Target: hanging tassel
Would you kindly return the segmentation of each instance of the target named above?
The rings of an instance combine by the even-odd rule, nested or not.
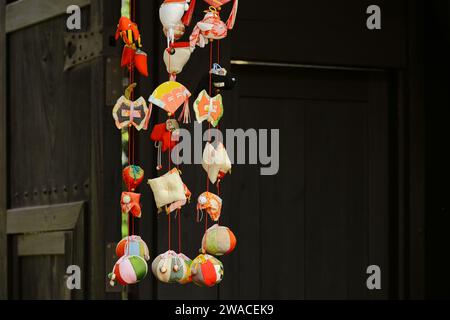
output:
[[[179,123],[180,122],[183,120],[184,125],[185,124],[187,124],[191,122],[190,117],[189,102],[187,98],[184,103],[183,109],[178,119]]]
[[[162,150],[161,152],[162,147],[162,143],[161,141],[157,141],[156,143],[155,141],[155,146],[157,149],[157,166],[156,168],[158,171],[162,169]]]
[[[196,0],[191,0],[188,10],[185,13],[182,19],[182,23],[186,26],[189,26],[191,22],[195,8],[196,2]]]
[[[150,118],[152,113],[153,105],[151,102],[148,109],[149,110],[147,116],[145,120],[145,123],[143,129],[146,130],[148,129],[148,126]]]
[[[237,14],[238,8],[238,0],[234,0],[233,7],[229,17],[226,24],[227,24],[227,28],[230,30],[233,29],[235,22]]]

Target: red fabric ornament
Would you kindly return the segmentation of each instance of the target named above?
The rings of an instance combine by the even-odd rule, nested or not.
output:
[[[140,194],[129,192],[123,192],[121,198],[121,202],[122,214],[126,214],[131,212],[131,213],[134,217],[141,218]]]
[[[146,77],[148,77],[149,73],[148,72],[148,68],[147,55],[144,51],[140,50],[137,50],[135,56],[135,66],[139,73]]]
[[[157,142],[161,142],[162,146],[162,151],[165,152],[169,149],[171,150],[177,145],[178,141],[173,141],[172,138],[172,132],[168,131],[166,123],[163,123],[155,125],[150,136],[151,140]]]
[[[129,190],[134,192],[137,187],[141,184],[144,178],[144,170],[138,166],[132,165],[131,165],[124,168],[122,176],[123,176],[123,180],[128,189]]]

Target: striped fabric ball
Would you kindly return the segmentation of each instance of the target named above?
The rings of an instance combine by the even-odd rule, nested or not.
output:
[[[216,258],[212,256],[206,254],[204,255],[202,254],[196,257],[192,262],[191,267],[192,280],[196,285],[201,286],[212,287],[222,281],[224,273],[224,269],[222,263]]]
[[[116,253],[117,257],[121,257],[125,255],[129,255],[133,256],[134,255],[144,258],[147,262],[150,258],[149,251],[147,244],[142,240],[140,236],[131,235],[133,236],[128,236],[124,238],[117,244],[116,249]]]
[[[110,280],[110,285],[113,286],[118,282],[122,285],[128,285],[135,284],[139,282],[144,279],[147,274],[148,270],[147,262],[143,258],[139,256],[122,256],[116,263],[114,267],[112,272],[108,276]]]
[[[225,255],[231,253],[235,249],[236,243],[236,239],[234,234],[229,228],[222,226],[216,224],[209,228],[205,233],[202,240],[202,251],[213,255],[220,256]]]
[[[168,251],[155,258],[152,264],[152,271],[157,279],[164,283],[175,283],[180,281],[187,276],[185,270],[186,266],[177,254],[173,251]]]
[[[124,168],[122,173],[124,184],[127,186],[128,190],[134,192],[137,187],[141,184],[144,178],[144,170],[140,167],[135,165],[131,165]]]
[[[192,277],[190,267],[192,263],[192,260],[183,254],[181,253],[179,254],[178,255],[178,259],[179,258],[183,266],[182,271],[183,272],[182,276],[177,282],[181,284],[186,284],[192,282]]]

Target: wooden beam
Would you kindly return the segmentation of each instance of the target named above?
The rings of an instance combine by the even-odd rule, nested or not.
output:
[[[31,207],[20,209],[7,210],[7,234],[22,234],[42,232],[46,232],[68,230],[73,230],[76,225],[83,208],[84,202],[77,202],[73,203],[47,206]]]
[[[105,274],[104,230],[101,226],[105,224],[103,205],[103,190],[104,186],[103,171],[103,125],[102,116],[105,102],[104,77],[104,60],[102,56],[92,61],[91,68],[91,138],[91,168],[90,174],[91,186],[88,223],[90,226],[89,238],[90,243],[89,258],[89,286],[88,290],[90,299],[103,299],[105,294],[104,286]],[[100,30],[103,26],[103,22],[104,6],[113,1],[96,0],[92,0],[91,9],[91,30]]]
[[[33,25],[47,20],[60,15],[66,14],[67,8],[71,5],[77,5],[81,8],[90,5],[91,0],[60,0],[56,1],[52,0],[19,0],[6,6],[6,33],[13,32]]]
[[[7,122],[6,118],[7,113],[6,106],[6,46],[5,23],[6,0],[0,0],[0,114],[2,115],[0,118],[0,300],[7,299],[7,247],[6,224],[7,194],[7,163],[6,165],[7,157]]]
[[[18,236],[17,247],[18,257],[27,256],[50,255],[65,255],[65,241],[67,232],[48,232],[50,233],[27,234]]]

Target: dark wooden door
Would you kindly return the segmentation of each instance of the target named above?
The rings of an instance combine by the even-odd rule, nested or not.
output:
[[[389,298],[390,247],[394,246],[389,237],[391,216],[389,212],[388,95],[386,73],[374,72],[252,66],[233,67],[233,71],[239,75],[239,84],[234,101],[227,104],[225,120],[226,127],[235,128],[280,129],[280,158],[278,175],[261,177],[259,166],[234,166],[232,176],[222,183],[225,207],[224,222],[234,230],[238,239],[238,246],[235,253],[223,259],[225,267],[225,280],[219,290],[219,298],[260,299],[346,299]],[[366,268],[371,265],[379,265],[382,271],[382,291],[370,292],[366,286]]]

